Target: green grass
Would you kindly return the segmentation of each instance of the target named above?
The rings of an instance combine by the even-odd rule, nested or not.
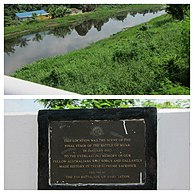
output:
[[[31,32],[36,32],[44,29],[51,29],[57,26],[62,26],[66,27],[78,25],[78,24],[88,20],[94,19],[101,20],[115,15],[119,12],[127,11],[136,12],[141,12],[143,11],[153,9],[151,10],[156,10],[160,9],[164,7],[164,5],[147,5],[141,4],[143,5],[118,5],[114,6],[104,5],[98,6],[98,7],[95,12],[90,12],[74,15],[68,15],[62,18],[57,18],[48,20],[40,21],[32,21],[30,24],[29,21],[23,22],[21,24],[10,26],[4,27],[4,35],[6,39],[9,38],[15,37],[17,35],[25,34]]]
[[[163,15],[146,23],[126,30],[114,35],[109,38],[99,41],[83,49],[71,52],[65,55],[61,55],[40,60],[28,65],[17,71],[12,76],[26,80],[81,94],[102,94],[117,95],[164,94],[189,94],[189,73],[190,69],[189,62],[189,42],[190,38],[189,33],[189,18],[185,21],[173,21],[169,15]]]

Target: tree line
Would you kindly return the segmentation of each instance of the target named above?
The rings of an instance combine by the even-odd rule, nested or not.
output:
[[[76,8],[82,10],[82,12],[87,12],[94,11],[98,6],[101,7],[103,6],[107,8],[108,7],[112,8],[110,7],[114,6],[112,4],[108,5],[85,4],[59,4],[55,5],[51,4],[5,4],[4,7],[4,26],[8,26],[16,24],[15,19],[15,14],[18,13],[22,12],[33,11],[43,9],[48,12],[51,16],[52,18],[63,17],[67,14],[71,13],[71,8]],[[166,7],[166,13],[171,14],[173,19],[182,20],[184,20],[186,16],[190,11],[190,5],[188,4],[167,4]],[[115,6],[119,6],[121,5],[117,5]]]
[[[4,7],[4,12],[5,26],[8,26],[16,24],[15,21],[15,14],[24,12],[40,10],[42,9],[48,12],[52,17],[53,18],[60,17],[64,17],[64,15],[71,13],[71,8],[74,8],[82,10],[82,12],[87,12],[92,11],[96,9],[97,5],[87,4],[59,4],[55,5],[51,4],[5,4]]]
[[[35,101],[41,104],[46,108],[49,109],[57,110],[72,109],[85,109],[98,108],[96,109],[105,108],[121,108],[140,107],[146,107],[167,108],[190,108],[190,101],[188,100],[167,100],[163,102],[161,102],[154,100],[144,100],[124,99],[74,99],[40,99]]]

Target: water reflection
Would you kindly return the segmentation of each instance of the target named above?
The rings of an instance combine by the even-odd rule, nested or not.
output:
[[[41,58],[66,53],[70,51],[84,47],[91,43],[107,37],[120,31],[124,28],[134,26],[144,22],[146,22],[153,18],[166,13],[163,11],[154,12],[147,10],[141,13],[133,12],[130,13],[126,12],[118,13],[110,18],[106,18],[102,20],[91,20],[85,21],[78,25],[70,27],[57,27],[51,30],[28,35],[7,40],[5,40],[4,48],[5,56],[5,74],[9,74],[15,71],[19,68],[24,64],[30,63]]]
[[[106,19],[98,21],[100,20],[90,20],[86,21],[79,25],[75,26],[75,29],[78,34],[78,35],[83,36],[87,35],[87,34],[91,29],[93,26],[96,30],[97,29],[98,32],[101,31],[103,25],[109,21],[109,18]]]
[[[22,47],[26,47],[28,44],[28,42],[32,39],[28,39],[25,37],[21,37],[19,38],[13,39],[6,41],[5,40],[4,48],[4,52],[8,54],[9,56],[11,53],[15,53],[16,47],[17,46],[18,46],[22,48]],[[32,41],[34,39],[33,37]]]
[[[33,36],[32,41],[36,41],[39,42],[43,40],[43,36],[41,34],[37,33],[36,33],[34,37]]]
[[[126,12],[123,12],[119,13],[115,16],[111,18],[119,21],[123,21],[122,22],[126,19],[128,14],[131,14],[129,15],[133,16],[133,14],[131,11],[130,13]],[[134,16],[137,14],[136,12]]]
[[[60,37],[65,38],[66,35],[71,34],[72,30],[70,27],[56,27],[58,28],[54,28],[54,30],[49,31],[48,34],[53,35],[59,38]]]

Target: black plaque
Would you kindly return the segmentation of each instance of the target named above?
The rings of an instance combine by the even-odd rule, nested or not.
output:
[[[129,109],[102,109],[53,111],[43,110],[39,112],[38,123],[39,121],[39,153],[38,184],[38,189],[156,189],[157,182],[156,177],[156,108],[131,108]]]

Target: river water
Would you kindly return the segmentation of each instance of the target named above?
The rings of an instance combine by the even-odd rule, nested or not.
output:
[[[108,37],[128,27],[132,27],[150,20],[161,15],[165,14],[165,11],[161,11],[155,12],[147,11],[143,13],[121,13],[113,17],[103,20],[99,21],[95,20],[90,20],[76,26],[72,28],[56,27],[55,29],[31,34],[7,40],[5,40],[4,49],[4,69],[6,76],[14,72],[26,64],[32,63],[32,62],[42,58],[63,54],[78,49],[85,47],[92,43],[97,41]]]

